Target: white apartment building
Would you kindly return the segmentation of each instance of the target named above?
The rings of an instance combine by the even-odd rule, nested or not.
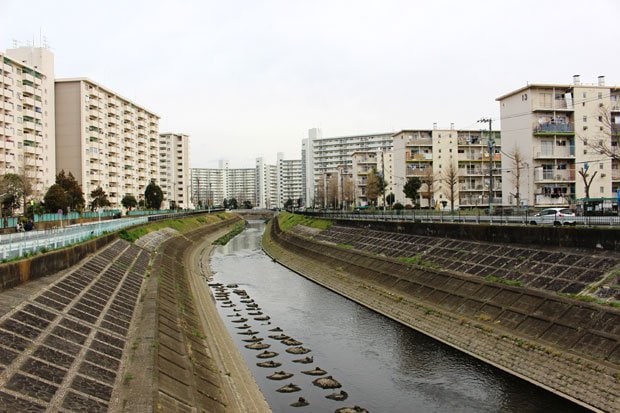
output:
[[[307,139],[302,140],[302,163],[304,170],[304,205],[310,207],[314,205],[318,190],[317,183],[324,174],[335,171],[340,167],[350,169],[352,164],[352,154],[359,151],[388,150],[392,148],[392,133],[386,133],[323,138],[320,129],[314,128],[309,130]]]
[[[160,177],[159,168],[159,133],[158,128],[159,116],[103,86],[86,78],[58,79],[55,84],[56,110],[56,162],[57,170],[64,170],[73,174],[81,185],[88,205],[90,201],[90,193],[99,186],[105,191],[113,207],[120,207],[122,198],[126,195],[132,195],[138,200],[144,199],[144,192],[147,185],[153,180],[157,181]]]
[[[219,168],[191,168],[190,172],[191,180],[191,196],[194,200],[193,202],[196,207],[203,207],[218,205],[222,205],[225,199],[229,200],[235,197],[240,208],[246,200],[254,206],[258,205],[257,196],[257,168],[230,168],[228,161],[222,159],[219,163]]]
[[[195,208],[204,208],[216,205],[222,205],[223,200],[227,198],[226,185],[226,169],[222,168],[190,168],[191,195],[191,202]]]
[[[170,209],[174,207],[182,209],[193,208],[191,200],[190,191],[189,156],[189,135],[178,133],[163,133],[159,135],[159,148],[160,156],[159,163],[160,173],[159,184],[164,194],[164,201]]]
[[[620,164],[609,156],[600,153],[595,147],[601,144],[617,153],[620,122],[620,87],[605,86],[605,78],[601,75],[595,84],[586,84],[581,82],[580,76],[575,75],[571,84],[530,84],[495,99],[500,103],[503,152],[513,158],[516,151],[523,158],[519,166],[520,180],[516,180],[517,165],[505,156],[502,165],[503,175],[502,184],[503,204],[516,205],[518,197],[520,205],[530,205],[538,207],[569,206],[586,197],[586,186],[583,174],[588,182],[593,177],[589,190],[589,198],[616,198],[616,190],[620,188]]]
[[[354,152],[352,156],[352,165],[350,169],[350,178],[353,184],[353,205],[358,206],[368,206],[372,202],[368,198],[367,187],[368,175],[374,170],[377,174],[383,178],[386,184],[385,193],[386,198],[390,194],[394,194],[395,198],[395,202],[403,202],[404,193],[400,198],[396,195],[397,189],[395,184],[397,180],[397,175],[394,170],[393,151],[389,150],[376,150],[374,151],[362,151]],[[346,169],[342,169],[344,174],[341,186],[343,189],[342,197],[347,201],[348,193],[345,183],[349,176]],[[388,205],[389,201],[384,202],[384,198],[381,194],[376,201],[378,206]],[[402,184],[400,190],[402,195]]]
[[[396,197],[396,201],[405,204],[417,203],[422,207],[443,208],[451,209],[453,200],[454,207],[476,207],[500,204],[502,196],[502,179],[500,171],[502,145],[498,131],[464,130],[455,130],[452,124],[449,129],[439,129],[435,124],[432,130],[403,130],[393,135],[394,140],[393,153],[394,172],[393,191]],[[410,177],[418,177],[422,183],[417,200],[406,199],[403,190],[405,184]]]
[[[55,183],[56,166],[55,151],[54,65],[54,56],[47,48],[19,47],[0,54],[0,174],[11,173],[26,176],[33,186],[33,197],[41,199],[51,184]]]
[[[302,194],[303,190],[302,159],[292,160],[286,160],[283,153],[279,152],[277,155],[277,208],[283,208],[286,202],[290,199],[292,200],[294,205],[297,206],[298,200],[303,198]]]
[[[254,205],[260,208],[265,208],[269,209],[277,207],[278,201],[278,170],[276,165],[270,165],[266,163],[262,157],[256,158],[256,195],[257,203]]]

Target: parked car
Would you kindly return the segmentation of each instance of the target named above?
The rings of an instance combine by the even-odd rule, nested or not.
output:
[[[562,225],[576,225],[575,213],[571,209],[565,208],[547,208],[542,210],[536,214],[530,217],[530,224],[534,225],[539,224],[552,224],[557,226]]]

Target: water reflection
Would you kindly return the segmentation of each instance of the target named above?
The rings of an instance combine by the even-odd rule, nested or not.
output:
[[[248,349],[228,316],[232,309],[220,308],[220,312],[274,412],[298,411],[303,412],[334,411],[337,407],[359,405],[373,412],[561,412],[582,410],[577,406],[390,320],[313,283],[275,263],[260,250],[260,240],[264,227],[263,222],[252,222],[251,226],[225,246],[216,248],[211,260],[216,282],[240,284],[270,318],[269,322],[247,321],[263,337],[270,335],[269,329],[277,326],[312,350],[314,364],[300,365],[291,361],[299,357],[285,352],[286,346],[274,340],[264,340],[280,355],[275,359],[283,365],[277,369],[295,373],[292,378],[283,382],[265,379],[273,371],[256,366],[256,351]],[[313,378],[299,372],[319,366],[339,381],[350,398],[342,403],[324,398],[331,392],[312,385]],[[290,394],[276,393],[276,389],[290,382],[300,385],[303,391]],[[293,408],[288,406],[302,395],[311,403],[308,407]],[[239,303],[239,307],[246,317],[245,308]]]

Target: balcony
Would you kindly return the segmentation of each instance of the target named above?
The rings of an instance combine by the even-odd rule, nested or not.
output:
[[[462,153],[458,154],[458,161],[478,161],[482,160],[482,154],[483,153],[480,152],[476,153]]]
[[[554,170],[550,171],[537,169],[535,176],[535,182],[575,182],[575,172],[573,169],[565,170]]]
[[[574,125],[571,123],[563,123],[547,122],[545,123],[541,123],[535,126],[533,130],[534,134],[539,135],[543,135],[547,134],[554,135],[562,134],[569,135],[574,134]]]
[[[563,147],[561,146],[551,147],[553,148],[536,147],[534,151],[535,155],[534,158],[545,158],[549,159],[562,158],[575,158],[575,146],[571,145]]]
[[[481,168],[459,168],[458,172],[459,176],[475,176],[488,175],[488,170],[484,170]]]
[[[432,161],[433,158],[432,153],[407,153],[406,157],[406,161]]]

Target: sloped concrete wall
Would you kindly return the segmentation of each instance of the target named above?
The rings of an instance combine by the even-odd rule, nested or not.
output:
[[[606,411],[617,411],[620,407],[620,311],[610,308],[576,301],[539,291],[487,282],[483,279],[455,274],[440,270],[401,263],[391,259],[319,243],[289,232],[281,233],[274,219],[270,234],[273,242],[263,242],[264,248],[279,261],[304,275],[380,312],[497,366],[590,407]]]

